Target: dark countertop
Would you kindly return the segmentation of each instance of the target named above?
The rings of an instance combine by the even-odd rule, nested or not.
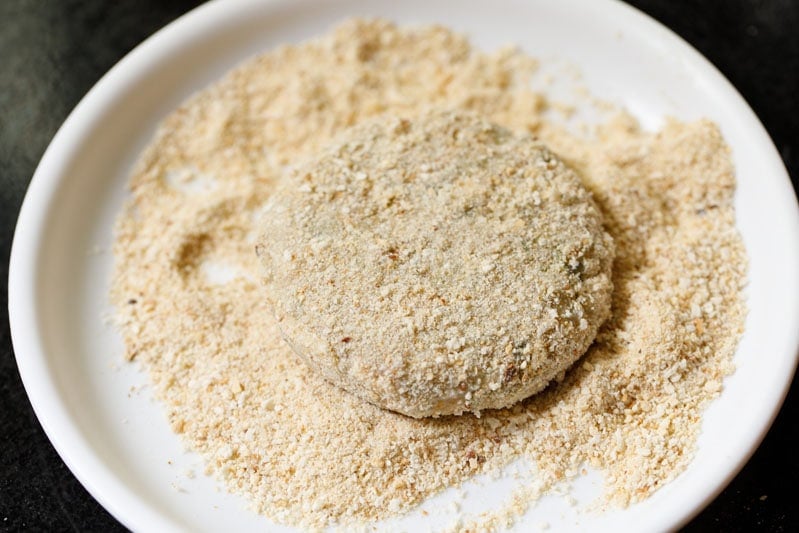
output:
[[[105,0],[1,0],[0,5],[0,280],[0,308],[6,313],[8,258],[16,218],[28,183],[47,144],[76,103],[111,66],[146,37],[200,2],[193,0],[142,0],[135,2],[109,2]],[[799,2],[788,0],[716,0],[704,2],[674,2],[666,0],[637,0],[630,2],[674,30],[703,53],[730,79],[757,113],[771,135],[791,175],[796,190],[799,171]],[[52,448],[34,415],[19,378],[12,350],[6,314],[0,324],[0,530],[93,531],[118,531],[123,529],[78,483]],[[799,509],[787,488],[799,475],[799,425],[795,424],[799,410],[799,387],[795,381],[781,412],[760,448],[730,486],[685,529],[691,531],[799,531]]]

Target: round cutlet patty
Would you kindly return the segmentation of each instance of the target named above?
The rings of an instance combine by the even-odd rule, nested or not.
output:
[[[613,242],[602,226],[602,215],[578,177],[542,144],[530,136],[518,136],[477,116],[458,111],[434,111],[413,120],[385,117],[351,128],[288,177],[268,203],[257,248],[265,273],[266,293],[287,343],[313,368],[335,384],[376,405],[415,417],[435,416],[506,407],[543,389],[586,351],[610,312]]]

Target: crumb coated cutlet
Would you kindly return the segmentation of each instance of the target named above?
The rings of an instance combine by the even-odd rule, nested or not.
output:
[[[534,137],[518,136],[467,111],[432,110],[412,120],[386,116],[345,131],[326,148],[299,167],[272,196],[265,211],[257,251],[264,268],[267,297],[286,340],[307,363],[333,383],[378,406],[414,417],[449,415],[506,407],[545,388],[587,350],[610,311],[614,246],[603,226],[602,215],[577,175]]]

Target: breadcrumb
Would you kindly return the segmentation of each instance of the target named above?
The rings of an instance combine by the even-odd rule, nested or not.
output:
[[[544,119],[545,99],[528,88],[535,61],[520,52],[506,49],[491,55],[472,49],[466,39],[442,27],[399,28],[388,22],[355,19],[307,43],[282,47],[249,61],[185,103],[166,119],[131,175],[129,201],[116,227],[115,274],[111,291],[128,357],[145,366],[173,427],[230,489],[251,498],[258,510],[277,522],[308,527],[369,522],[407,511],[426,498],[479,473],[491,471],[524,456],[537,465],[542,486],[576,474],[584,463],[604,472],[606,500],[622,506],[645,498],[683,471],[693,456],[703,409],[720,391],[743,327],[746,256],[735,227],[733,197],[735,181],[727,147],[714,123],[670,121],[659,133],[642,133],[630,117],[617,119],[588,138],[571,135]],[[255,220],[287,166],[314,154],[338,132],[383,112],[414,118],[431,105],[474,111],[515,132],[536,134],[578,173],[592,192],[616,245],[611,316],[584,357],[557,383],[533,398],[489,415],[414,419],[380,409],[334,386],[307,369],[282,340],[259,287]],[[198,179],[202,187],[185,186]]]

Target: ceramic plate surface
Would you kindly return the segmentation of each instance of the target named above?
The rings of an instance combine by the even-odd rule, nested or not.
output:
[[[546,522],[555,530],[638,531],[674,528],[694,515],[724,487],[754,451],[779,408],[795,369],[799,315],[799,215],[790,182],[774,147],[756,117],[729,83],[700,55],[665,28],[631,8],[611,0],[514,1],[438,0],[247,1],[227,0],[207,3],[154,35],[113,68],[80,103],[52,141],[33,178],[20,215],[12,253],[9,292],[10,319],[18,365],[36,413],[60,455],[95,498],[128,527],[139,531],[208,530],[245,531],[280,528],[248,510],[243,498],[218,490],[220,484],[204,476],[200,457],[184,451],[178,437],[171,433],[161,406],[152,400],[145,375],[122,361],[121,339],[100,317],[109,311],[106,296],[111,266],[112,225],[125,197],[126,174],[160,121],[182,101],[244,59],[283,43],[300,41],[326,31],[334,22],[351,15],[382,15],[404,24],[438,22],[467,33],[478,47],[488,50],[514,42],[549,66],[576,65],[592,94],[626,107],[648,127],[656,127],[668,114],[685,119],[708,117],[717,122],[732,149],[739,185],[736,198],[737,220],[751,261],[746,330],[735,358],[737,372],[727,380],[722,395],[707,411],[696,456],[687,471],[640,505],[596,514],[578,512],[580,506],[599,492],[600,476],[589,475],[575,484],[576,509],[559,497],[544,497],[516,527],[521,532]],[[426,506],[431,515],[416,513],[392,524],[407,530],[451,524],[455,517],[442,502],[454,496],[447,492]],[[498,503],[513,482],[484,480],[469,485],[466,509],[476,512]],[[198,472],[194,480],[185,475],[189,469]]]

